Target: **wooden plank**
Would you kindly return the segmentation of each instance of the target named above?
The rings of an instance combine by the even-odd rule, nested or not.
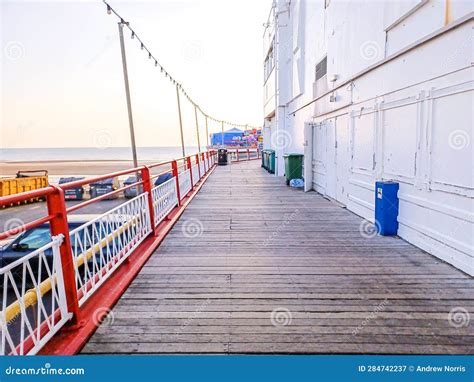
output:
[[[474,312],[473,278],[396,237],[370,237],[361,233],[361,218],[313,192],[306,193],[284,186],[282,179],[267,175],[256,162],[242,163],[220,168],[211,176],[170,233],[114,308],[109,319],[100,327],[83,350],[84,354],[136,353],[141,354],[182,353],[278,353],[473,354],[474,335],[472,325],[459,325],[448,320],[453,310],[473,316]],[[198,230],[197,236],[186,228],[192,223]],[[282,316],[283,326],[273,318],[279,311]]]

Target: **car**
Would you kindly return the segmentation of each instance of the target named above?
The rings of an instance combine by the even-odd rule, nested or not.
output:
[[[38,249],[48,244],[51,240],[49,223],[45,223],[21,233],[11,241],[5,245],[0,250],[0,269],[16,261]],[[104,224],[99,224],[107,219],[103,217],[87,227],[87,235],[85,234],[86,230],[81,230],[79,235],[75,234],[71,235],[71,245],[73,249],[78,248],[83,248],[87,249],[91,247],[91,242],[95,244],[112,232],[110,225]],[[69,228],[70,232],[95,219],[98,215],[72,215],[68,217]],[[27,277],[27,285],[33,284],[32,276],[27,267],[25,274],[22,266],[17,266],[12,271],[14,278],[19,281],[23,279],[24,275]],[[39,260],[39,256],[35,256],[29,260],[30,268],[36,280],[39,276],[35,270],[40,268]],[[51,248],[44,251],[45,258],[51,271],[53,257]],[[49,276],[44,264],[42,264],[40,282]],[[108,246],[111,251],[118,245],[117,239],[109,241]],[[124,222],[131,219],[124,215],[114,217]],[[96,264],[103,261],[99,251],[95,256]],[[92,263],[94,259],[92,256],[88,261]]]

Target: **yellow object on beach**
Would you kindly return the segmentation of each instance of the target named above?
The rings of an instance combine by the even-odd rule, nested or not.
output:
[[[46,187],[49,185],[47,171],[41,169],[41,172],[44,172],[44,175],[33,175],[31,176],[23,174],[30,173],[29,171],[18,171],[16,178],[0,178],[0,197],[12,195],[20,193],[34,190]]]

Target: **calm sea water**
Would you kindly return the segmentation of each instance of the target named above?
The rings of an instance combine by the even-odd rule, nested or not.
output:
[[[44,161],[55,160],[59,161],[64,160],[132,160],[132,152],[130,147],[111,147],[109,148],[31,148],[0,149],[0,161]],[[167,160],[180,157],[182,156],[181,147],[138,147],[137,152],[138,160]],[[186,155],[197,153],[198,148],[192,146],[185,147]]]

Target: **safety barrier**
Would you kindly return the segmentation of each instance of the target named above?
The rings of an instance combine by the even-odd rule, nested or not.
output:
[[[48,215],[0,233],[0,240],[11,238],[33,228],[49,231],[49,243],[10,263],[3,256],[0,270],[2,301],[0,320],[2,330],[1,339],[1,354],[23,355],[38,353],[68,321],[72,329],[79,326],[82,310],[94,299],[101,287],[140,246],[143,242],[156,233],[164,219],[180,206],[196,185],[216,163],[216,151],[211,151],[174,160],[126,170],[88,179],[81,180],[0,198],[0,206],[37,197],[46,198]],[[68,207],[65,202],[64,191],[105,179],[133,174],[137,181],[100,196]],[[68,221],[68,214],[129,189],[136,190],[137,196],[71,230]],[[152,188],[154,180],[165,174],[170,174],[171,178]]]
[[[257,160],[261,158],[261,154],[259,149],[255,148],[230,148],[232,149],[228,149],[228,154],[230,162],[237,162],[251,160]]]
[[[64,238],[61,234],[53,237],[49,243],[0,269],[0,280],[3,291],[2,302],[2,312],[0,319],[2,328],[1,339],[1,355],[10,354],[18,355],[25,354],[34,354],[71,318],[72,314],[68,312],[64,281],[59,250]]]
[[[156,187],[152,189],[152,193],[153,205],[155,221],[154,220],[155,226],[159,224],[169,213],[174,207],[178,205],[178,200],[176,180],[173,176],[173,178]]]
[[[146,192],[140,195],[79,227],[70,232],[77,289],[80,307],[92,295],[115,270],[152,231],[152,227],[147,203],[148,193]]]

